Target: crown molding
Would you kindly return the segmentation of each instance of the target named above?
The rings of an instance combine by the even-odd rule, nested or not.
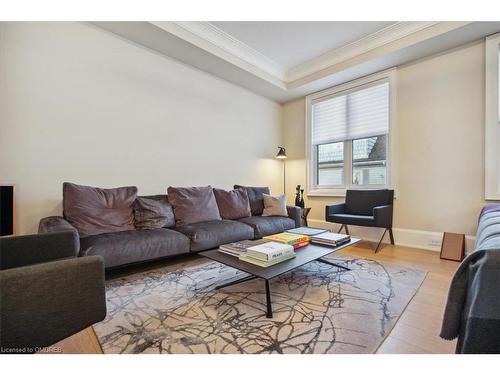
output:
[[[453,28],[464,26],[469,22],[409,21],[397,22],[369,35],[319,56],[287,70],[279,64],[251,47],[210,23],[205,21],[199,22],[170,22],[151,22],[152,24],[249,72],[271,83],[280,88],[284,89],[303,84],[307,81],[316,79],[315,75],[323,71],[342,65],[362,55],[389,46],[413,35],[414,42],[436,35],[428,32],[433,29],[443,29],[443,32]]]
[[[475,41],[500,31],[500,22],[400,22],[362,39],[319,57],[309,62],[318,64],[306,70],[305,64],[301,64],[303,77],[294,81],[288,81],[285,70],[277,67],[276,63],[237,40],[220,33],[207,22],[139,22],[90,22],[89,26],[96,27],[129,42],[165,57],[170,58],[242,87],[279,103],[284,103],[306,95],[381,71],[395,67]],[[244,57],[244,50],[254,58]],[[240,48],[237,53],[231,45]],[[296,66],[294,74],[298,74]]]
[[[407,21],[404,21],[395,23],[355,41],[305,62],[290,69],[287,73],[286,78],[286,82],[292,82],[298,80],[334,65],[339,64],[368,52],[395,42],[404,38],[410,35],[425,31],[425,30],[444,22],[429,22]]]
[[[286,88],[285,80],[286,72],[285,68],[266,56],[239,40],[208,22],[204,21],[167,21],[163,22],[150,22],[154,25],[185,40],[190,43],[234,64],[272,83],[281,88]]]

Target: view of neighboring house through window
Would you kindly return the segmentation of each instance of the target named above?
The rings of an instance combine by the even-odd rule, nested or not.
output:
[[[310,186],[314,189],[369,187],[387,186],[388,181],[387,160],[388,150],[390,90],[388,79],[383,79],[329,95],[319,96],[310,100],[310,108],[309,131],[311,135],[310,161],[311,175]]]
[[[344,181],[344,142],[336,142],[333,143],[318,145],[317,148],[318,155],[317,160],[317,176],[318,184],[323,185],[329,185],[334,186],[339,185],[343,185]]]
[[[386,185],[386,135],[381,135],[376,137],[371,137],[352,141],[353,165],[352,185]]]

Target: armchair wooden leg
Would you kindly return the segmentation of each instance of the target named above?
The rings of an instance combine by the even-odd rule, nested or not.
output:
[[[348,228],[347,223],[345,226],[345,231],[348,236],[350,234]]]
[[[375,253],[378,253],[380,246],[385,235],[387,231],[387,228],[385,228],[382,236],[380,239],[380,241],[379,241],[377,246],[375,250]]]
[[[391,245],[395,245],[395,243],[393,233],[392,228],[389,228],[389,233],[390,237]]]
[[[344,226],[344,224],[342,224],[337,233],[340,233],[342,230]]]

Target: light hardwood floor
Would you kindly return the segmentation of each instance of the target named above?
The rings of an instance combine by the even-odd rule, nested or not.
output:
[[[387,264],[412,267],[427,271],[428,275],[415,296],[411,301],[391,332],[386,339],[378,349],[377,353],[419,354],[448,353],[454,353],[456,341],[445,341],[438,336],[448,289],[452,276],[460,263],[440,259],[437,252],[413,249],[407,247],[386,245],[377,255],[373,251],[375,244],[367,242],[362,242],[341,252],[348,255],[375,259]],[[95,354],[102,353],[98,340],[92,328],[89,328],[54,345],[54,347],[61,347],[63,353],[74,354],[82,353]]]

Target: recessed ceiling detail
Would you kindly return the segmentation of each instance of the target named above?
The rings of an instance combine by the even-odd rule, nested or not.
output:
[[[283,102],[341,83],[396,66],[476,40],[500,30],[500,22],[303,22],[96,22],[92,24],[138,44],[244,87],[279,102]]]
[[[335,50],[372,34],[394,24],[394,22],[354,21],[327,22],[321,21],[296,21],[262,22],[251,21],[247,22],[213,22],[209,23],[273,60],[285,69],[288,70],[326,53]]]
[[[436,25],[439,22],[396,22],[392,23],[370,22],[243,22],[245,32],[238,32],[238,22],[201,22],[153,22],[153,24],[199,47],[220,57],[235,63],[240,62],[242,66],[249,64],[278,81],[282,81],[285,85],[331,66],[421,31]],[[295,34],[305,33],[309,39],[308,53],[304,54],[301,50],[306,41],[299,43],[293,39],[295,35],[286,35],[285,31],[291,32],[295,26]],[[219,27],[227,28],[253,41],[253,47],[226,32]],[[281,52],[273,53],[273,45],[281,44]],[[265,55],[256,49],[259,44],[263,45],[262,49],[269,55]],[[333,49],[326,51],[324,45],[328,42]],[[449,23],[451,27],[458,26],[466,23]],[[342,33],[345,37],[333,35],[328,36],[335,32]],[[272,57],[277,57],[283,64],[276,62]],[[293,54],[299,56],[299,60],[292,58]],[[316,29],[306,33],[305,31],[312,28]],[[275,40],[270,43],[266,38]],[[319,30],[316,24],[323,26]],[[298,60],[302,63],[294,65]],[[305,56],[310,58],[304,61]],[[277,31],[278,35],[272,34]],[[353,40],[356,36],[360,37]]]

